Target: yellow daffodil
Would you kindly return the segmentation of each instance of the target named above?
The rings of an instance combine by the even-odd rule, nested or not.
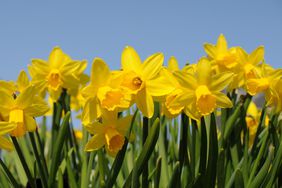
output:
[[[17,137],[22,136],[28,131],[30,132],[35,131],[37,126],[34,118],[45,114],[49,110],[48,106],[45,101],[36,95],[36,91],[34,86],[29,86],[18,95],[19,96],[9,94],[0,90],[0,111],[3,117],[9,121],[9,123],[13,123],[16,124],[16,128],[12,131],[11,130],[11,135]]]
[[[82,120],[85,125],[93,122],[102,115],[102,109],[105,109],[109,111],[113,111],[117,109],[124,109],[129,107],[131,103],[131,94],[119,86],[120,81],[118,72],[117,75],[110,71],[109,67],[107,65],[103,60],[99,58],[95,58],[92,65],[91,73],[90,84],[85,87],[82,91],[82,95],[86,101],[83,109],[82,116]]]
[[[61,93],[63,88],[69,90],[67,91],[72,91],[78,88],[80,81],[80,77],[83,73],[83,72],[86,67],[86,61],[77,61],[73,60],[67,55],[58,47],[55,47],[50,54],[48,61],[43,60],[39,59],[33,59],[31,65],[29,65],[29,72],[32,78],[32,82],[35,86],[39,88],[40,91],[44,93],[47,89],[54,102],[58,99]]]
[[[179,106],[171,106],[171,102],[172,102],[174,98],[183,93],[183,90],[181,89],[181,85],[179,84],[177,79],[174,77],[173,73],[179,71],[180,71],[177,60],[175,57],[171,57],[168,62],[168,66],[167,69],[162,69],[160,75],[170,79],[167,80],[172,83],[170,83],[170,85],[174,85],[174,90],[170,93],[165,96],[165,99],[163,103],[162,101],[162,111],[166,117],[171,118],[173,118],[180,114],[184,108],[185,105],[183,104],[179,104]]]
[[[169,84],[170,83],[167,78],[159,74],[162,68],[164,58],[163,54],[159,53],[154,54],[149,57],[142,63],[140,58],[136,51],[131,47],[127,46],[123,51],[121,59],[122,69],[124,72],[124,76],[121,85],[129,90],[134,96],[135,101],[137,106],[144,116],[149,118],[153,116],[154,112],[154,106],[153,97],[159,97],[164,96],[173,91],[174,87]]]
[[[251,53],[249,55],[244,49],[240,48],[237,49],[239,61],[239,65],[235,71],[233,72],[235,73],[234,78],[232,82],[229,86],[229,90],[236,89],[236,88],[245,87],[246,84],[249,79],[258,78],[258,69],[259,63],[263,62],[264,56],[264,46],[260,46]]]
[[[85,151],[94,151],[99,149],[105,146],[106,152],[112,156],[116,155],[117,153],[122,147],[124,145],[125,137],[127,134],[130,124],[131,124],[132,116],[128,116],[120,118],[117,118],[117,114],[114,112],[110,115],[106,113],[103,113],[102,122],[95,122],[91,124],[86,125],[85,127],[89,133],[90,132],[93,136],[88,142],[85,147]],[[107,114],[106,117],[103,115]]]
[[[229,70],[229,71],[237,67],[238,65],[237,51],[237,47],[228,48],[228,45],[226,40],[223,34],[219,34],[221,35],[218,37],[217,43],[216,45],[210,44],[208,43],[204,44],[204,49],[208,56],[208,57],[211,61],[216,67],[220,72],[223,71]]]
[[[256,94],[261,92],[265,92],[269,93],[270,91],[270,85],[274,82],[282,77],[282,70],[280,69],[274,69],[270,66],[266,64],[262,63],[258,68],[257,72],[257,76],[254,78],[248,79],[246,83],[246,87],[247,91],[250,95],[256,95]]]
[[[202,116],[208,115],[214,111],[217,107],[222,108],[228,108],[232,107],[232,103],[228,97],[224,93],[220,92],[232,81],[233,74],[226,72],[214,75],[212,73],[212,66],[210,61],[206,58],[201,58],[197,65],[196,75],[192,75],[184,72],[176,72],[175,75],[177,78],[179,83],[183,88],[183,93],[179,95],[174,98],[171,104],[172,108],[174,106],[185,105],[184,112],[190,117],[198,121]]]

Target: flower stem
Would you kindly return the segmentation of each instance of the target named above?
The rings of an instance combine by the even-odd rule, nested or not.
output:
[[[148,176],[148,163],[147,160],[144,164],[144,169],[142,175],[142,187],[145,188],[149,187]],[[143,119],[143,136],[142,134],[143,138],[142,140],[143,142],[143,146],[145,143],[148,135],[149,129],[149,120],[148,118],[144,116]]]
[[[14,188],[15,187],[19,187],[18,183],[17,182],[11,173],[8,168],[2,160],[0,156],[0,163],[2,167],[10,181]]]

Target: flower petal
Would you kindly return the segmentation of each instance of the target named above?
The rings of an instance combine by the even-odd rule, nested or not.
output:
[[[146,82],[146,87],[148,92],[153,96],[163,96],[168,94],[174,90],[175,88],[175,86],[169,83],[172,83],[167,79],[169,78],[161,76],[157,78]]]
[[[97,98],[95,97],[93,98],[89,98],[86,102],[83,109],[82,116],[82,124],[85,125],[92,123],[96,121],[96,119],[100,117],[102,113],[101,112],[101,108]]]
[[[35,119],[33,117],[26,115],[24,116],[24,120],[25,126],[27,131],[32,132],[36,130],[37,126]]]
[[[4,135],[8,133],[16,128],[17,124],[13,123],[5,122],[0,122],[0,135]]]
[[[264,57],[264,46],[260,46],[252,52],[249,56],[249,62],[254,65],[256,65],[263,61]]]
[[[126,135],[128,131],[131,124],[132,118],[134,116],[130,115],[129,116],[123,117],[117,120],[117,123],[116,128],[118,131],[119,132],[124,136],[128,136]]]
[[[213,60],[216,56],[216,47],[214,45],[207,43],[205,44],[204,45],[204,49],[208,56],[209,57],[213,58]]]
[[[84,126],[89,133],[94,134],[100,134],[104,132],[104,127],[105,127],[102,123],[98,122],[93,122],[95,123],[89,124],[84,125]]]
[[[11,151],[15,148],[14,147],[11,141],[6,138],[2,136],[0,136],[0,148],[5,149],[9,151]]]
[[[185,72],[177,71],[173,74],[175,76],[181,86],[188,89],[193,90],[195,90],[197,86],[197,81],[194,76]]]
[[[136,104],[139,109],[142,113],[143,115],[149,118],[151,118],[153,116],[154,112],[154,104],[152,96],[148,93],[144,87],[143,89],[138,92],[136,96]]]
[[[212,77],[212,81],[210,87],[211,90],[214,91],[222,91],[226,86],[227,88],[228,84],[232,82],[233,76],[234,74],[230,72],[223,72],[221,73],[220,73]]]
[[[29,83],[29,79],[25,71],[23,70],[22,70],[19,75],[17,80],[17,84],[19,91],[23,91],[24,89],[28,87]]]
[[[222,108],[229,108],[233,107],[233,103],[232,102],[224,93],[218,92],[214,92],[213,94],[215,95],[216,99],[216,103],[217,107]]]
[[[178,62],[177,59],[173,56],[171,57],[170,58],[168,62],[168,70],[172,71],[170,72],[177,71],[179,70]]]
[[[137,52],[132,47],[128,46],[123,50],[121,58],[121,65],[123,70],[128,71],[133,71],[137,73],[140,73],[141,68],[141,64],[142,64],[141,60]]]
[[[217,45],[216,45],[218,50],[220,50],[218,52],[222,53],[223,51],[223,53],[227,51],[228,47],[227,41],[226,40],[223,34],[219,34],[221,35],[219,36],[217,41]]]
[[[94,151],[99,149],[105,145],[105,138],[103,134],[97,134],[95,135],[90,139],[86,145],[84,150],[90,152],[90,151]]]
[[[97,86],[98,87],[102,85],[107,82],[111,75],[110,70],[107,64],[100,58],[95,58],[93,61],[91,72],[91,84],[93,84]]]
[[[36,93],[35,87],[34,86],[30,86],[27,88],[21,93],[19,95],[16,99],[16,103],[19,108],[24,109],[29,106],[33,103],[34,97]]]
[[[210,83],[211,79],[211,73],[212,69],[211,66],[211,62],[206,58],[202,58],[198,61],[197,68],[197,76],[198,84],[204,85],[208,85]]]
[[[164,55],[161,53],[155,53],[147,58],[142,65],[143,69],[142,75],[143,79],[148,80],[152,79],[157,76],[160,71],[161,70],[164,59]]]

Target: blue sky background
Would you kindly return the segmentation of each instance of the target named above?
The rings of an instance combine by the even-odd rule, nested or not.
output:
[[[172,55],[176,56],[180,64],[184,65],[187,61],[194,62],[205,54],[202,47],[204,42],[215,43],[219,34],[224,33],[230,45],[242,45],[249,53],[259,45],[264,44],[266,52],[265,58],[267,62],[277,68],[281,68],[282,40],[282,1],[277,0],[259,1],[246,1],[242,0],[230,1],[142,1],[129,1],[43,1],[19,1],[11,3],[7,1],[0,3],[0,79],[15,79],[22,68],[26,70],[31,58],[38,58],[47,59],[52,48],[57,45],[61,46],[63,50],[75,59],[87,59],[89,63],[88,74],[93,57],[101,57],[109,64],[112,69],[117,69],[120,65],[120,56],[123,48],[127,45],[133,46],[143,59],[152,53],[160,51],[165,54],[166,60]]]

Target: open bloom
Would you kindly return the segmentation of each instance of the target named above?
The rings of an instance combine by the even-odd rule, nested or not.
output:
[[[248,79],[246,83],[246,87],[247,91],[250,95],[256,95],[257,93],[264,92],[269,93],[271,92],[270,89],[271,84],[282,77],[282,70],[280,69],[274,69],[270,66],[266,64],[262,63],[257,69],[257,76],[253,78]]]
[[[82,117],[83,124],[93,123],[97,118],[101,117],[102,113],[102,109],[105,109],[109,111],[113,111],[119,109],[124,109],[129,107],[131,103],[131,94],[124,89],[119,86],[120,80],[119,78],[120,74],[111,72],[108,66],[103,60],[99,58],[95,58],[92,65],[90,83],[82,91],[82,95],[86,100],[85,104],[83,108]]]
[[[95,122],[91,124],[86,125],[85,127],[93,136],[88,142],[85,147],[85,151],[92,151],[97,150],[105,146],[107,153],[113,156],[117,154],[117,153],[122,147],[124,145],[125,137],[127,134],[132,118],[132,116],[128,116],[120,118],[118,118],[116,113],[114,112],[109,114],[110,113],[105,112],[104,114],[103,112],[102,122]],[[106,116],[103,115],[107,114]]]
[[[183,104],[185,105],[184,111],[187,115],[193,119],[198,120],[203,116],[208,115],[214,111],[217,107],[222,108],[228,108],[232,107],[232,103],[228,97],[224,93],[220,92],[232,81],[233,74],[226,72],[214,75],[212,74],[212,70],[210,61],[206,58],[201,58],[198,63],[196,73],[195,75],[188,74],[184,72],[176,72],[175,74],[184,92],[181,94],[175,97],[171,103],[171,107]]]
[[[218,38],[217,43],[216,45],[210,44],[208,43],[204,44],[204,49],[208,56],[208,57],[211,61],[221,73],[221,71],[226,71],[226,70],[230,71],[238,66],[237,50],[238,48],[236,47],[228,48],[228,45],[226,40],[223,34],[219,34],[221,35]]]
[[[239,65],[236,70],[232,72],[235,73],[234,78],[232,82],[229,86],[229,90],[241,87],[245,88],[246,84],[249,79],[258,78],[259,66],[259,64],[263,61],[264,57],[264,48],[263,46],[259,46],[259,47],[249,54],[244,50],[245,49],[239,48],[237,49],[239,61]]]
[[[59,98],[63,88],[69,90],[67,91],[72,91],[77,89],[79,85],[80,81],[80,77],[83,73],[83,72],[86,67],[86,61],[77,61],[73,60],[67,55],[58,47],[55,47],[50,54],[48,62],[44,60],[38,59],[33,59],[31,65],[29,65],[29,72],[32,78],[32,83],[37,87],[38,87],[41,92],[45,93],[47,89],[52,99],[55,101]]]
[[[125,88],[133,94],[137,106],[144,116],[149,118],[153,116],[154,112],[154,106],[153,97],[161,97],[166,95],[171,92],[175,88],[169,84],[168,78],[164,77],[159,74],[162,68],[164,57],[162,53],[156,53],[150,56],[142,63],[140,58],[136,51],[131,47],[127,46],[122,53],[121,61],[123,73],[124,74],[123,79],[120,85]]]
[[[30,132],[35,131],[37,126],[34,117],[42,116],[47,112],[49,108],[45,101],[36,95],[36,91],[33,85],[29,87],[22,91],[18,96],[9,94],[5,93],[7,92],[0,91],[0,111],[4,119],[11,123],[16,125],[14,130],[10,132],[11,135],[17,137],[22,136],[28,131]]]

